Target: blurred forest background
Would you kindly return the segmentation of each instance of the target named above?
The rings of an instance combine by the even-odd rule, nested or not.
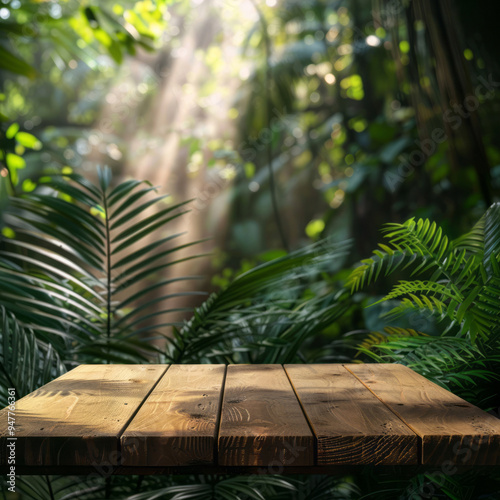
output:
[[[402,362],[489,411],[499,407],[498,380],[500,329],[498,321],[499,243],[500,145],[500,49],[491,2],[456,0],[76,0],[0,0],[0,175],[2,310],[4,339],[30,347],[33,356],[21,356],[5,341],[2,348],[3,377],[10,367],[25,366],[31,382],[7,380],[22,395],[81,362],[143,362],[156,355],[161,362],[331,362],[373,360]],[[263,477],[255,480],[241,498],[272,497],[291,485],[303,493],[353,498],[375,489],[374,477],[342,478],[283,486]],[[436,486],[434,498],[495,498],[499,478],[482,481],[472,474],[452,477],[446,487]],[[409,257],[424,260],[417,270],[429,281],[451,283],[457,299],[420,284],[387,297]],[[69,485],[39,478],[42,494],[26,479],[25,494],[34,498],[65,498]],[[120,499],[141,489],[127,478],[114,489],[110,477],[87,493]],[[164,196],[125,213],[151,191],[134,197],[132,179],[147,180]],[[225,498],[240,491],[215,477],[190,498],[220,498],[213,491],[224,486]],[[420,475],[410,480],[392,477],[394,498],[433,480]],[[382,240],[380,229],[393,222],[392,246],[352,271]],[[148,478],[143,491],[162,489],[164,498],[175,498],[177,483]],[[126,242],[131,257],[110,265],[110,247],[132,235]],[[397,319],[383,315],[400,302],[409,306]],[[64,276],[55,269],[56,240],[62,242],[59,263],[68,272]],[[140,258],[144,267],[130,267],[116,278],[116,269]],[[429,248],[399,236],[413,231]],[[160,252],[160,245],[175,236],[176,248]],[[126,229],[111,241],[108,233],[124,223]],[[120,224],[107,224],[112,204]],[[102,302],[91,303],[100,285],[104,288]],[[175,250],[175,266],[161,264]],[[126,287],[119,280],[141,271]],[[424,275],[435,264],[444,274]],[[390,300],[364,308],[385,296]],[[143,278],[149,295],[141,295]],[[477,287],[489,287],[483,298]],[[59,320],[53,310],[66,310]],[[414,227],[409,219],[426,221]]]
[[[217,249],[208,271],[217,287],[234,272],[266,258],[266,252],[295,249],[330,234],[339,240],[354,237],[352,260],[366,256],[379,240],[379,230],[384,222],[402,221],[411,216],[429,217],[444,225],[454,237],[475,222],[498,192],[500,153],[497,135],[498,80],[497,45],[493,40],[487,1],[472,7],[468,2],[332,1],[237,2],[232,0],[143,2],[34,2],[2,1],[0,17],[3,133],[1,147],[17,191],[32,191],[44,166],[95,174],[95,164],[110,165],[115,175],[147,179],[170,195],[170,203],[194,198],[193,212],[180,223],[192,238],[215,238],[206,248]],[[4,198],[10,181],[3,169],[1,190]],[[13,121],[22,135],[5,133]]]

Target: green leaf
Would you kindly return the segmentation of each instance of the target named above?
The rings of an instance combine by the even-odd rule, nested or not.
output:
[[[14,138],[19,129],[19,124],[17,123],[12,123],[8,128],[5,134],[5,135],[7,139],[11,139]]]
[[[13,54],[4,47],[0,45],[0,69],[1,69],[24,76],[32,79],[37,75],[36,71],[33,67],[17,56]]]
[[[22,157],[12,153],[7,153],[7,166],[11,169],[22,169],[26,167],[26,163],[24,159]]]
[[[112,38],[110,44],[107,48],[109,53],[112,58],[117,64],[121,64],[123,61],[122,45]]]
[[[23,146],[28,148],[35,149],[40,149],[41,147],[41,142],[34,136],[33,135],[26,132],[18,132],[15,137],[16,137],[16,141]]]

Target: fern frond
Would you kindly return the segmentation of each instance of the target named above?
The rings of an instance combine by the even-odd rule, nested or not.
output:
[[[441,308],[445,306],[445,301],[449,300],[462,301],[463,297],[460,292],[450,283],[445,284],[445,285],[431,281],[422,281],[416,280],[412,281],[400,281],[391,291],[391,292],[382,299],[383,301],[398,298],[407,295],[413,296],[418,293],[422,298],[417,301],[422,308],[422,301],[424,301],[427,307],[432,309],[435,307]],[[433,304],[429,303],[428,296],[436,302]]]
[[[415,256],[405,251],[395,250],[385,245],[379,244],[382,251],[378,250],[374,250],[374,257],[362,260],[360,265],[352,270],[346,282],[345,287],[353,293],[364,287],[369,285],[377,280],[382,273],[386,276],[393,272],[405,264],[407,266],[413,263]]]
[[[500,361],[500,355],[492,354],[487,357],[479,348],[470,344],[467,339],[452,337],[436,337],[420,335],[416,336],[399,336],[389,336],[383,341],[376,345],[372,345],[369,349],[363,349],[363,352],[380,362],[395,362],[404,364],[433,381],[447,388],[454,387],[463,388],[467,385],[476,384],[482,381],[490,381],[499,379],[498,373],[487,366],[492,363]]]
[[[389,320],[393,321],[403,317],[407,317],[410,312],[416,313],[423,317],[424,313],[429,314],[440,326],[442,335],[453,335],[467,336],[473,344],[479,337],[484,340],[499,326],[499,320],[498,309],[493,314],[489,314],[485,311],[493,307],[479,302],[480,286],[469,292],[465,300],[461,301],[452,298],[446,303],[431,295],[430,297],[424,294],[408,293],[405,285],[402,289],[388,295],[388,298],[398,298],[404,295],[409,295],[402,298],[400,304],[384,315]]]
[[[484,214],[470,231],[452,241],[451,244],[452,248],[458,250],[466,250],[468,253],[476,255],[482,260],[484,255],[484,242],[485,216]]]
[[[390,246],[384,246],[382,252],[376,250],[374,258],[362,261],[362,265],[352,271],[346,285],[354,291],[376,279],[384,267],[390,272],[398,268],[404,260],[408,258],[408,264],[402,269],[412,266],[411,275],[422,274],[433,271],[429,280],[400,281],[382,300],[400,299],[401,303],[388,314],[388,318],[396,319],[407,315],[410,310],[430,313],[439,321],[444,322],[444,334],[459,331],[461,336],[467,336],[474,343],[479,338],[485,340],[493,332],[500,328],[500,297],[498,286],[493,280],[500,279],[500,255],[495,254],[500,248],[500,238],[495,236],[495,231],[500,228],[500,204],[491,207],[469,234],[451,242],[436,224],[424,219],[411,219],[402,224],[387,224],[383,231],[390,241]],[[489,240],[488,245],[484,244],[484,248],[488,248],[488,265],[485,264],[481,241],[485,237],[488,230]],[[399,259],[393,267],[395,255],[400,255]]]
[[[492,258],[498,262],[500,257],[500,203],[494,203],[487,211],[484,217],[484,250],[483,263],[485,268],[489,271],[491,271],[491,260]]]
[[[427,219],[417,219],[411,218],[402,224],[396,223],[390,223],[385,225],[382,231],[386,237],[390,239],[390,243],[396,248],[401,249],[406,249],[413,253],[417,253],[422,256],[427,255],[439,258],[443,256],[448,248],[448,239],[443,233],[442,229],[437,226],[435,222],[431,222]]]
[[[368,336],[358,346],[358,355],[362,353],[366,354],[380,362],[382,361],[382,357],[375,355],[375,350],[382,344],[388,342],[389,338],[410,337],[416,337],[424,334],[415,330],[396,327],[386,327],[382,332],[378,331],[370,332]]]

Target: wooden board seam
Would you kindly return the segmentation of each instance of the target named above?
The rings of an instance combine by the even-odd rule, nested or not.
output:
[[[303,406],[302,402],[292,381],[284,365],[281,365],[286,375],[301,409],[313,437],[313,450],[314,466],[316,466],[318,461],[318,438],[315,432],[311,422],[310,423],[309,417]]]
[[[123,434],[135,417],[145,402],[156,387],[163,378],[169,369],[173,365],[169,364],[165,368],[161,374],[151,388],[144,397],[143,399],[131,416],[121,429],[118,434],[118,447],[119,465],[121,465],[122,453],[121,438]]]
[[[351,374],[372,394],[390,411],[407,427],[417,436],[417,455],[418,461],[421,465],[423,462],[423,457],[422,446],[423,439],[410,424],[406,422],[404,418],[400,415],[392,408],[387,404],[366,384],[353,372],[345,365],[341,365]]]
[[[214,463],[218,466],[219,458],[219,437],[220,427],[221,421],[222,409],[224,398],[225,387],[228,369],[227,370],[228,365],[226,364],[224,368],[224,374],[223,378],[220,392],[219,397],[218,410],[216,420],[216,424],[214,435]]]

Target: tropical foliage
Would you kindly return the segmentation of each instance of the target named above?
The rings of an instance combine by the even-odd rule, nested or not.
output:
[[[103,49],[118,63],[122,61],[124,51],[134,55],[138,46],[152,50],[154,41],[162,28],[161,20],[165,2],[123,2],[120,6],[105,2],[97,3],[91,2],[83,4],[75,1],[50,3],[45,5],[35,1],[5,2],[2,18],[7,21],[0,23],[0,38],[7,43],[0,48],[0,69],[32,78],[36,77],[39,70],[24,59],[24,54],[31,58],[30,52],[33,48],[35,41],[41,44],[54,44],[53,63],[68,65],[73,58],[80,59],[92,68],[98,67],[95,59],[99,54],[99,48]]]
[[[500,330],[500,205],[500,148],[496,21],[487,2],[402,0],[307,0],[228,1],[148,0],[140,1],[4,0],[0,5],[0,402],[6,402],[6,387],[15,387],[19,398],[80,363],[178,362],[183,363],[399,362],[499,416]],[[23,498],[222,498],[226,499],[331,498],[498,498],[499,475],[409,473],[368,471],[344,477],[202,476],[176,477],[26,477],[18,480]],[[145,176],[169,189],[171,196],[160,195],[152,184],[135,179]],[[354,267],[376,245],[383,222],[385,243]],[[187,228],[193,234],[191,244],[182,236]],[[196,223],[185,213],[194,208]],[[212,282],[200,274],[217,275]],[[204,258],[211,244],[215,252]]]
[[[11,199],[3,214],[4,225],[0,249],[0,272],[3,288],[0,300],[4,325],[3,364],[5,377],[12,372],[13,366],[24,366],[25,372],[15,376],[24,382],[15,386],[21,395],[34,389],[38,382],[84,360],[99,362],[144,362],[156,354],[153,339],[162,336],[172,309],[168,307],[168,300],[179,296],[182,292],[174,292],[152,299],[150,295],[163,285],[170,285],[194,277],[174,277],[168,283],[151,280],[159,270],[194,257],[175,255],[193,244],[175,245],[178,234],[163,234],[159,229],[183,214],[185,204],[165,205],[165,196],[153,196],[154,187],[131,179],[112,187],[109,168],[99,171],[99,185],[94,185],[77,174],[51,175],[40,179],[38,190]],[[159,237],[153,243],[142,245],[142,240],[155,230]],[[152,207],[159,207],[157,211],[145,214]]]
[[[165,206],[163,196],[153,196],[155,188],[146,183],[129,179],[114,186],[109,169],[98,171],[98,184],[94,184],[79,175],[71,173],[47,175],[40,179],[37,190],[10,199],[2,214],[4,225],[0,248],[0,273],[4,287],[0,296],[2,315],[0,358],[1,397],[5,405],[7,387],[15,387],[19,398],[81,362],[141,362],[156,361],[194,362],[283,362],[303,360],[307,352],[303,346],[347,309],[347,293],[318,279],[322,274],[337,271],[349,245],[322,242],[255,268],[235,279],[226,289],[211,297],[195,311],[192,319],[181,326],[164,320],[172,310],[168,306],[169,300],[180,295],[174,291],[154,300],[152,311],[150,296],[159,287],[196,277],[176,277],[166,283],[153,279],[161,269],[200,255],[178,259],[175,253],[191,245],[174,246],[178,234],[163,233],[170,221],[183,215],[185,203]],[[203,498],[208,494],[236,498],[241,492],[253,499],[307,486],[271,476],[249,480],[243,478],[189,479],[197,484],[189,486],[176,480],[169,486],[152,478],[144,481],[140,491],[148,491],[132,498],[151,498],[151,494]],[[135,491],[129,481],[93,480],[79,484],[62,477],[49,479],[23,479],[20,486],[27,498],[64,498],[68,495],[98,499],[103,492],[110,498],[123,498],[123,492]],[[142,239],[153,232],[158,235],[150,245],[141,245]],[[343,482],[327,481],[320,491],[334,489]],[[160,338],[168,342],[165,349],[153,343]],[[175,326],[172,338],[164,334],[168,326]]]
[[[209,297],[207,301],[195,310],[194,316],[181,329],[174,329],[174,336],[169,341],[167,360],[175,362],[200,361],[230,363],[286,363],[306,360],[308,355],[304,348],[308,341],[344,314],[349,306],[343,291],[329,283],[322,282],[322,273],[331,273],[338,269],[349,248],[349,244],[335,244],[323,241],[254,268],[239,276],[222,291]]]
[[[147,309],[148,295],[163,283],[151,279],[161,267],[179,263],[174,253],[182,248],[172,244],[178,235],[164,234],[151,246],[139,245],[147,233],[162,232],[172,219],[183,215],[185,204],[165,206],[149,184],[130,179],[114,185],[108,169],[102,169],[96,186],[78,174],[48,175],[41,179],[37,190],[11,199],[4,211],[4,228],[0,256],[3,290],[0,296],[2,312],[2,339],[0,358],[2,388],[15,387],[20,397],[81,362],[246,362],[259,363],[318,362],[327,350],[350,340],[342,336],[318,350],[314,343],[330,325],[357,308],[359,289],[403,270],[422,279],[398,282],[382,300],[393,305],[386,319],[403,321],[417,312],[429,327],[416,329],[393,326],[366,336],[359,346],[359,355],[369,355],[377,361],[402,363],[487,409],[498,405],[496,388],[500,363],[498,322],[499,300],[495,293],[499,272],[499,206],[494,204],[468,234],[451,241],[434,222],[412,219],[402,224],[389,224],[384,230],[390,242],[347,274],[339,270],[350,246],[324,241],[256,267],[234,279],[228,287],[208,298],[186,323],[173,325],[164,319],[170,312],[167,301],[177,294],[168,293],[155,303],[154,313]],[[20,484],[27,498],[67,498],[68,494],[91,498],[151,498],[156,495],[168,498],[239,498],[272,498],[309,491],[320,497],[335,491],[339,498],[359,498],[365,488],[374,488],[370,473],[351,479],[280,478],[202,477],[133,480],[112,478],[93,479],[76,484],[63,477],[23,479]],[[462,483],[475,484],[470,475],[446,478],[446,486],[438,485],[441,492],[461,491]],[[411,484],[387,477],[393,491],[407,491]],[[414,478],[415,489],[434,483],[424,474]],[[166,340],[166,347],[150,342],[153,338]],[[135,282],[142,283],[137,292],[129,290]],[[173,326],[173,336],[165,335],[165,327]],[[157,205],[157,211],[147,216],[149,207]],[[173,283],[193,277],[178,277]]]
[[[82,151],[83,143],[91,134],[85,125],[90,126],[96,119],[103,94],[107,88],[110,75],[126,57],[136,55],[138,51],[152,52],[159,47],[159,40],[165,28],[167,2],[163,0],[152,2],[81,2],[77,0],[48,2],[32,0],[14,0],[3,2],[0,15],[0,160],[7,171],[0,178],[0,198],[14,189],[28,191],[33,189],[42,164],[61,167],[82,162],[78,151]],[[145,72],[145,85],[151,85],[151,72]],[[100,131],[106,135],[109,146],[116,138],[111,138],[108,131]],[[117,155],[115,145],[107,159],[112,164],[112,156]]]
[[[411,329],[388,329],[373,336],[362,346],[362,352],[369,354],[378,361],[402,362],[437,382],[446,385],[483,405],[499,405],[498,397],[494,388],[498,381],[500,354],[500,265],[500,204],[494,204],[485,214],[470,232],[454,240],[450,240],[438,225],[428,220],[409,220],[403,224],[389,224],[383,229],[390,245],[381,244],[372,257],[363,261],[350,275],[346,285],[354,291],[375,281],[380,277],[404,271],[422,279],[400,280],[382,300],[397,304],[385,314],[388,320],[396,320],[413,315],[414,324],[424,317],[427,328]]]
[[[254,58],[256,67],[240,97],[245,110],[240,119],[240,157],[255,164],[253,169],[241,169],[238,179],[239,196],[233,204],[243,224],[257,217],[260,233],[282,245],[272,222],[275,210],[267,199],[276,190],[281,218],[286,221],[293,219],[311,239],[333,234],[354,238],[354,251],[359,259],[372,248],[376,241],[378,228],[387,220],[403,221],[411,216],[438,219],[454,237],[464,231],[491,203],[497,169],[488,167],[498,164],[498,144],[493,135],[479,132],[478,115],[485,116],[498,97],[491,86],[488,92],[482,83],[492,66],[484,63],[493,46],[477,45],[474,38],[461,38],[458,16],[471,14],[466,2],[456,1],[454,8],[446,9],[438,3],[429,10],[422,2],[382,1],[365,10],[359,2],[329,2],[284,0],[271,15],[262,8],[268,23],[259,22],[249,35],[247,51]],[[464,104],[474,99],[475,112],[471,120],[465,120]],[[261,187],[250,200],[243,194],[252,181]],[[292,193],[301,192],[305,201],[297,211]],[[292,247],[297,238],[296,232],[284,230]],[[464,17],[463,25],[470,33],[473,29]],[[469,75],[460,82],[452,75]],[[436,63],[445,70],[437,71]]]

